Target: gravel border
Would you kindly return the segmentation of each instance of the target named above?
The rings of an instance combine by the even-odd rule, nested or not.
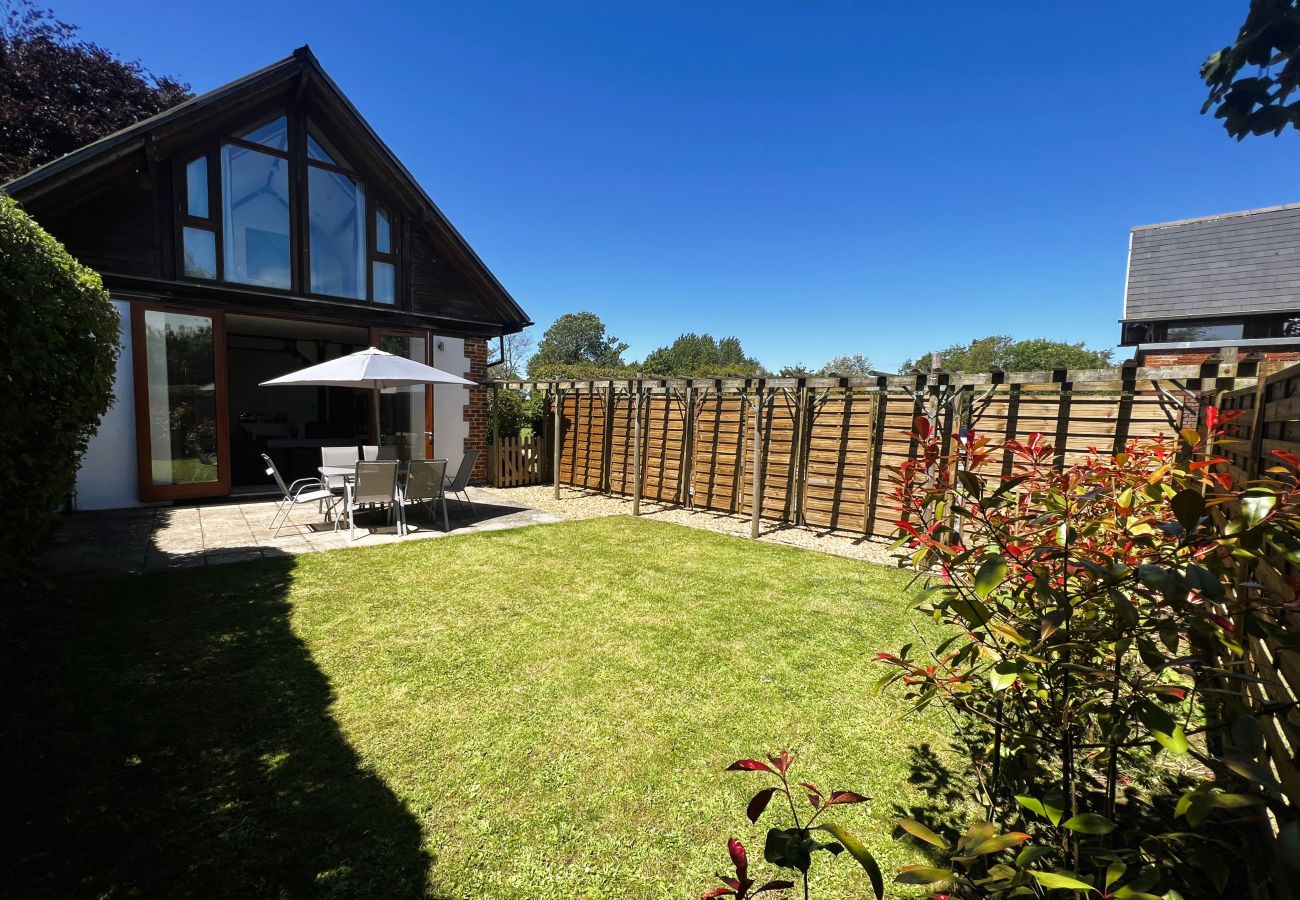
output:
[[[890,554],[887,544],[861,535],[828,531],[761,519],[759,540],[861,560],[895,568],[899,567],[899,560]],[[560,500],[554,498],[552,484],[520,487],[487,489],[512,503],[545,511],[565,519],[576,520],[632,514],[631,498],[562,487]],[[654,501],[641,500],[642,517],[749,539],[751,527],[750,517],[709,510],[691,510]]]

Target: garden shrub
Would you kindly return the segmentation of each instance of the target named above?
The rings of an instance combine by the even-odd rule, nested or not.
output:
[[[936,644],[917,631],[917,641],[875,657],[886,669],[878,688],[903,691],[912,714],[934,703],[944,709],[978,790],[965,809],[935,795],[929,823],[900,817],[898,837],[916,841],[927,857],[898,871],[895,882],[938,890],[944,898],[1087,897],[1146,900],[1250,896],[1269,884],[1280,899],[1300,897],[1300,819],[1267,761],[1265,732],[1300,741],[1300,711],[1294,703],[1258,703],[1244,687],[1258,679],[1245,663],[1252,639],[1272,638],[1279,654],[1300,654],[1300,640],[1285,627],[1299,605],[1251,578],[1259,560],[1300,562],[1300,458],[1279,449],[1265,479],[1236,484],[1214,449],[1231,437],[1211,406],[1204,435],[1191,431],[1129,443],[1120,453],[1092,451],[1078,465],[1058,466],[1056,449],[1039,435],[999,445],[968,430],[950,453],[924,416],[906,434],[917,451],[894,478],[901,552],[918,573],[920,611],[950,635]],[[794,861],[783,850],[796,834],[804,851],[821,848],[795,818],[795,830],[770,829],[765,861],[803,875],[806,898],[809,851]],[[704,896],[740,896],[754,884],[738,861],[736,877]]]
[[[119,351],[119,318],[98,275],[78,262],[11,199],[0,194],[0,406],[5,420],[0,432],[0,496],[4,497],[5,513],[0,518],[0,567],[13,574],[28,571],[53,532],[57,508],[72,491],[80,458],[113,398],[112,388]]]

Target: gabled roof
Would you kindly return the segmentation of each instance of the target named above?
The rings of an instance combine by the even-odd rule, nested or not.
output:
[[[211,115],[294,86],[298,94],[309,91],[329,101],[330,105],[364,135],[393,180],[401,185],[423,214],[423,223],[462,264],[463,269],[490,302],[511,321],[522,327],[533,323],[392,150],[383,141],[320,64],[308,46],[304,45],[282,60],[99,139],[1,185],[0,190],[24,202],[82,178],[135,152],[150,152],[157,143],[186,132]]]

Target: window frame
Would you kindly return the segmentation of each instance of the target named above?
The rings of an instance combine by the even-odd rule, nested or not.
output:
[[[409,309],[410,303],[403,291],[403,255],[401,251],[404,222],[377,182],[358,170],[309,158],[306,151],[309,118],[338,152],[343,152],[320,117],[313,117],[305,105],[292,101],[262,110],[220,133],[172,153],[174,267],[176,279],[201,284],[247,288],[287,297],[296,296],[398,310]],[[221,151],[227,144],[285,159],[288,163],[289,195],[290,286],[285,288],[228,281],[225,268],[225,211],[222,207],[221,176]],[[356,298],[320,293],[311,288],[309,167],[314,166],[351,178],[359,184],[365,196],[365,261],[364,296]],[[184,228],[199,228],[215,234],[216,276],[211,279],[185,273]],[[188,214],[187,165],[200,156],[207,162],[209,217],[202,218]],[[286,151],[234,136],[257,128],[284,115],[288,131]],[[394,268],[394,302],[390,304],[374,300],[374,262],[390,263]],[[376,243],[376,211],[381,208],[388,218],[390,233],[390,253],[379,252]]]

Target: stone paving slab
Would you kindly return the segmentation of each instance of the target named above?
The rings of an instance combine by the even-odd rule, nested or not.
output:
[[[429,523],[422,512],[411,511],[410,534],[400,537],[382,514],[366,513],[357,518],[357,539],[350,542],[345,521],[340,531],[322,520],[315,507],[295,509],[277,537],[268,529],[278,505],[273,501],[260,500],[66,514],[44,562],[51,572],[84,576],[103,576],[241,562],[279,555],[321,552],[355,546],[370,546],[563,521],[560,516],[521,505],[500,492],[485,488],[468,489],[476,512],[452,499],[448,506],[451,531],[442,531],[441,509],[435,523]]]

